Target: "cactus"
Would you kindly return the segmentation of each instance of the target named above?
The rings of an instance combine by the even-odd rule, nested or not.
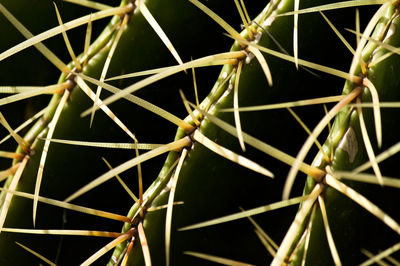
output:
[[[284,0],[268,3],[244,3],[240,1],[155,0],[141,1],[123,1],[115,8],[103,4],[88,2],[89,7],[100,10],[90,14],[85,8],[62,2],[4,1],[0,3],[0,11],[29,41],[23,42],[7,21],[1,22],[0,28],[7,40],[2,42],[0,61],[3,93],[17,93],[0,99],[0,122],[11,135],[2,150],[13,151],[2,155],[14,161],[5,160],[1,174],[5,184],[1,194],[0,229],[0,265],[28,265],[43,260],[50,264],[167,265],[241,264],[304,265],[352,264],[364,262],[397,263],[391,255],[397,248],[378,254],[396,243],[400,230],[396,208],[398,182],[396,177],[397,129],[398,73],[399,67],[398,1],[358,1],[340,2],[319,0],[312,3]],[[356,44],[340,43],[333,30],[334,26],[341,32],[343,28],[357,29],[348,34]],[[12,128],[32,115],[37,121],[21,132]],[[354,28],[354,8],[360,6],[365,32],[360,34],[359,18]],[[31,46],[25,51],[24,43],[35,47],[59,70],[53,71]],[[112,17],[107,24],[96,23],[102,17]],[[55,35],[63,35],[52,43],[46,40]],[[65,54],[60,60],[52,52]],[[80,31],[69,28],[85,25]],[[74,50],[84,51],[75,57]],[[238,32],[241,22],[244,30]]]

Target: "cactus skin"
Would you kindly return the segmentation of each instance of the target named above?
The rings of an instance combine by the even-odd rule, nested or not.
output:
[[[263,264],[271,259],[253,233],[251,226],[246,220],[195,232],[176,232],[176,228],[237,211],[239,206],[250,208],[279,200],[281,188],[288,168],[249,147],[245,155],[267,166],[276,164],[274,181],[269,180],[233,164],[208,151],[196,143],[194,148],[186,162],[180,178],[176,200],[184,200],[185,205],[174,207],[172,253],[173,265],[187,265],[204,264],[204,262],[187,256],[181,256],[181,252],[189,249],[209,253],[217,252],[215,246],[219,246],[218,255],[259,264]],[[245,65],[240,81],[240,105],[245,106],[269,102],[297,100],[336,93],[339,86],[335,83],[327,85],[327,80],[317,79],[301,70],[297,72],[292,64],[266,55],[273,73],[274,85],[271,89],[267,87],[265,78],[254,58],[249,65]],[[40,195],[63,199],[73,191],[104,172],[106,168],[100,168],[99,152],[91,149],[80,149],[78,154],[73,148],[52,144],[45,170],[47,183],[43,183]],[[202,13],[185,1],[176,1],[170,6],[164,1],[149,1],[147,4],[161,22],[162,26],[172,24],[166,30],[169,36],[174,36],[173,43],[186,49],[177,49],[184,54],[184,61],[211,53],[216,51],[219,41],[203,43],[198,36],[211,35],[208,28],[198,26],[199,33],[192,32],[192,38],[188,37],[187,25],[192,25],[180,17],[174,21],[166,10],[181,9],[183,5],[189,8],[191,12],[182,12],[189,21],[193,11],[198,18]],[[305,135],[300,128],[297,132],[290,122],[293,118],[284,110],[275,112],[241,113],[243,130],[294,155]],[[110,136],[114,142],[117,138],[128,139],[101,114],[97,112],[94,126],[88,130],[88,119],[79,119],[80,113],[92,104],[80,90],[74,89],[69,105],[63,112],[61,120],[56,131],[55,138],[80,139],[85,135],[90,139],[103,140]],[[146,31],[139,31],[140,37],[134,39],[136,45],[142,39],[145,49],[138,49],[137,60],[131,60],[128,40],[134,36],[136,27],[142,29],[139,22],[145,25],[144,20],[138,15],[131,18],[131,28],[124,33],[127,49],[123,44],[113,61],[117,62],[110,71],[110,76],[120,74],[122,66],[126,72],[146,69],[161,65],[174,63],[168,53],[155,56],[154,51],[165,49],[155,35],[150,43],[146,32],[152,32],[148,26]],[[175,127],[157,120],[157,127],[151,127],[147,121],[155,118],[143,112],[139,115],[140,109],[121,103],[112,107],[134,131],[142,142],[170,142]],[[325,62],[326,58],[324,50],[316,50],[308,41],[316,36],[327,39],[318,39],[329,47],[337,49],[337,43],[324,34],[308,31],[312,26],[319,25],[322,33],[328,31],[318,14],[301,16],[301,56],[311,60],[318,58]],[[162,265],[164,252],[163,241],[164,211],[146,214],[146,228],[152,246],[154,265]],[[65,239],[63,252],[59,261],[68,265],[77,263],[106,243],[79,241],[86,247],[82,254],[77,253],[84,249],[73,240]],[[270,215],[260,218],[260,222],[266,230],[279,224],[280,229],[273,233],[273,239],[281,239],[295,211],[293,208],[287,211],[282,211],[274,217]],[[292,17],[281,17],[275,21],[269,30],[290,52],[292,21]],[[93,202],[90,201],[91,196],[87,195],[74,202],[123,213],[130,207],[130,200],[126,197],[112,202],[98,203],[98,194],[93,194]],[[226,134],[205,120],[201,127],[202,132],[212,139],[238,152],[240,151],[237,139]],[[165,93],[162,83],[138,93],[158,105],[162,105],[166,102],[177,102],[178,94]],[[26,228],[31,226],[31,215],[30,211],[22,216],[19,212],[31,209],[31,201],[26,201],[14,209],[6,226],[17,226]],[[32,157],[23,179],[27,181],[26,191],[32,191],[40,157],[39,154]],[[215,115],[233,124],[232,115],[228,113],[219,113],[219,109],[232,106],[232,94],[223,97],[214,110]],[[91,228],[98,220],[69,215],[67,226]],[[99,75],[106,51],[104,50],[95,56],[97,60],[88,66],[85,73],[95,76]],[[107,158],[112,157],[115,165],[134,155],[132,153],[110,152],[101,154]],[[162,160],[153,163],[158,166],[145,168],[146,175],[152,179],[162,164]],[[54,216],[54,208],[48,208],[51,215],[45,214],[45,208],[40,205],[39,214],[42,218],[37,222],[47,222],[49,216]],[[31,255],[21,256],[19,248],[13,252],[22,260],[16,264],[22,265],[31,259]],[[73,170],[79,170],[79,176],[74,172],[65,172],[72,167],[62,168],[66,157],[69,165],[74,165]],[[269,38],[264,35],[260,43],[267,46],[276,48]],[[61,211],[55,224],[40,224],[41,227],[62,226],[60,220],[62,216]],[[321,256],[323,260],[329,257],[329,250],[326,245],[324,252],[312,252]],[[375,81],[386,82],[387,78],[380,74],[377,67]],[[164,86],[176,91],[175,80],[166,82]],[[289,132],[293,137],[289,142],[282,138],[283,132]],[[112,185],[100,192],[101,197],[113,190]],[[168,194],[163,194],[154,203],[161,204]],[[140,260],[140,252],[134,250],[134,254],[139,256],[130,256],[134,260]],[[293,2],[286,1],[282,8],[292,8]],[[313,115],[310,119],[311,125],[320,118]],[[19,241],[25,243],[29,237],[22,235]],[[318,246],[326,240],[316,239],[314,244]],[[191,49],[195,42],[200,42],[199,49]],[[346,59],[336,58],[337,65],[342,64]],[[177,154],[170,153],[167,165]],[[159,133],[160,129],[168,137],[164,140]],[[204,161],[214,162],[214,166],[204,165]],[[14,197],[12,206],[18,206],[18,200]],[[309,113],[319,113],[320,108],[315,108]],[[395,88],[398,80],[388,79],[394,82],[391,87]],[[291,93],[282,96],[283,88]],[[337,207],[336,201],[328,211]],[[31,244],[31,247],[38,247],[43,244]],[[209,82],[204,82],[206,89],[210,86]],[[182,137],[182,132],[178,131],[177,138]],[[224,243],[233,243],[233,249]],[[6,248],[0,245],[0,250],[6,252]],[[53,243],[46,239],[50,246],[55,247]],[[399,58],[393,57],[393,65]],[[191,87],[187,81],[183,87]],[[324,87],[324,91],[313,89]],[[187,78],[182,75],[176,80]],[[15,234],[1,234],[15,237]],[[186,209],[193,213],[188,216]],[[89,170],[86,165],[94,165]],[[136,183],[132,181],[132,186],[136,188]],[[354,128],[358,127],[356,118]],[[264,122],[255,124],[254,120]],[[205,242],[199,241],[203,238],[207,238]],[[387,98],[380,95],[382,101]],[[12,258],[7,255],[0,258]],[[203,80],[214,80],[207,77]],[[121,228],[119,223],[115,228]],[[147,228],[157,228],[154,231]],[[71,176],[76,177],[73,182]],[[122,111],[128,109],[129,113]]]

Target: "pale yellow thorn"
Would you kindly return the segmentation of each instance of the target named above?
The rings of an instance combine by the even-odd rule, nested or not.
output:
[[[294,15],[293,35],[293,48],[295,65],[297,70],[298,70],[298,48],[298,23],[299,15],[296,13]],[[299,10],[300,0],[295,0],[294,3],[294,11],[297,12]]]
[[[37,44],[42,41],[57,35],[64,31],[66,31],[88,23],[88,21],[93,21],[118,14],[121,14],[132,11],[132,6],[127,5],[101,11],[85,16],[79,18],[64,24],[64,26],[58,26],[48,30],[42,33],[32,37],[25,41],[17,45],[16,45],[0,54],[0,61],[4,60],[4,59],[17,53],[27,48]],[[0,3],[0,8],[4,7]]]
[[[196,130],[193,135],[193,139],[203,145],[207,148],[219,155],[240,165],[256,172],[272,178],[274,177],[273,173],[256,163],[242,156],[235,153],[230,150],[219,145],[205,136],[198,130]]]
[[[4,105],[18,101],[33,97],[38,95],[47,94],[52,94],[61,92],[68,87],[68,83],[60,83],[62,84],[51,85],[43,87],[37,87],[37,88],[33,90],[29,90],[13,95],[6,97],[0,99],[0,106]]]
[[[295,119],[302,127],[306,132],[309,135],[313,134],[312,133],[305,123],[301,120],[299,116],[290,108],[287,108],[287,109]],[[319,150],[323,155],[326,161],[326,162],[330,162],[330,159],[327,155],[323,149],[322,145],[320,143],[317,138],[314,141],[316,146],[317,146]]]
[[[364,120],[362,109],[361,107],[357,107],[357,110],[360,123],[360,127],[364,143],[365,148],[375,174],[380,185],[383,185],[383,181],[381,172],[377,162],[375,156],[372,145],[370,141],[366,127]],[[357,103],[361,102],[360,98],[357,98]]]
[[[239,95],[238,97],[239,91],[239,85],[241,72],[243,64],[243,61],[239,61],[237,68],[234,84],[233,105],[235,111],[234,112],[234,119],[238,138],[242,151],[246,150],[243,138],[243,134],[241,124],[239,110],[238,111],[239,105]]]
[[[15,233],[30,234],[50,235],[81,236],[103,237],[105,237],[116,238],[122,235],[121,233],[117,232],[95,231],[85,230],[69,230],[59,229],[61,230],[55,229],[34,229],[12,228],[3,228],[4,233],[5,232]]]
[[[225,21],[220,17],[216,14],[210,9],[203,4],[201,3],[197,0],[189,0],[189,1],[200,9],[209,16],[217,23],[229,34],[234,38],[240,40],[246,40],[240,34]]]
[[[208,56],[185,63],[183,65],[179,65],[169,68],[166,70],[157,74],[151,76],[131,85],[128,87],[118,92],[104,100],[102,105],[99,106],[108,105],[128,95],[137,91],[142,88],[151,84],[155,82],[170,76],[186,69],[213,62],[213,61],[221,59],[231,59],[242,58],[246,55],[241,51],[236,52],[230,52],[224,53]],[[97,110],[100,107],[96,107]]]
[[[376,106],[376,107],[385,108],[400,108],[400,102],[396,101],[398,102],[380,102],[377,104],[371,103],[373,102],[363,102],[356,104],[358,103],[351,103],[350,105],[354,107],[358,107],[359,106],[365,108],[372,108]]]
[[[382,148],[382,130],[381,113],[379,103],[380,103],[379,98],[379,96],[376,88],[372,82],[367,78],[365,77],[363,80],[363,85],[367,87],[369,90],[371,94],[373,106],[373,110],[375,126],[378,148]]]
[[[262,227],[258,227],[255,231],[257,235],[260,239],[266,248],[269,253],[274,257],[278,248],[278,247],[274,241],[260,228]],[[250,219],[251,219],[251,217],[247,217]]]
[[[136,96],[131,94],[126,94],[123,98],[152,112],[167,120],[188,132],[194,129],[194,127],[188,123],[176,116],[159,107]],[[85,79],[94,84],[99,85],[99,84],[105,89],[115,94],[121,92],[118,88],[92,78],[81,74],[77,74],[78,77],[78,82],[82,83],[83,87],[87,92],[88,96],[94,100],[94,94],[82,79]],[[108,112],[112,111],[105,111],[110,109],[99,99],[99,103],[96,105],[96,109],[100,107],[103,111]],[[82,113],[81,118],[91,113],[91,109],[88,109]],[[117,119],[114,114],[111,118],[114,117]],[[79,80],[80,78],[82,81]]]
[[[359,65],[361,69],[361,73],[364,75],[367,75],[368,67],[366,63],[364,61],[362,57],[362,54],[359,59]]]
[[[334,10],[344,8],[359,6],[368,5],[379,5],[388,2],[387,0],[349,0],[351,1],[347,1],[337,2],[329,4],[323,5],[307,8],[301,10],[283,13],[282,14],[278,14],[277,17],[282,16],[290,16],[296,14],[303,14],[316,12],[321,11]]]
[[[271,266],[281,266],[283,263],[289,251],[298,235],[298,234],[302,227],[304,221],[309,214],[317,198],[324,190],[324,186],[318,183],[309,195],[307,195],[307,199],[303,202],[300,209],[297,213],[294,220],[291,225],[282,242],[273,261],[272,260]]]
[[[42,255],[35,251],[20,243],[16,242],[14,242],[28,252],[40,259],[46,263],[51,266],[55,266],[57,265]]]
[[[360,13],[358,8],[356,8],[355,19],[356,38],[356,43],[357,47],[359,46],[360,38],[361,38],[360,21]]]
[[[281,52],[287,55],[289,55],[288,51],[284,48],[272,34],[265,28],[261,25],[254,21],[253,21],[255,24],[259,26],[262,31],[264,31],[273,42],[278,47]],[[312,71],[305,67],[301,65],[300,64],[300,68],[301,68],[307,72],[314,76],[319,77],[319,75],[318,75]],[[298,56],[296,60],[296,58],[294,58],[294,62],[298,64]],[[296,49],[298,49],[297,47]]]
[[[65,30],[61,32],[68,51],[74,63],[78,70],[82,69],[81,68],[80,62],[78,61],[76,56],[71,45]],[[58,21],[60,25],[61,26],[65,28],[60,14],[59,11],[55,2],[53,2],[55,9]]]
[[[268,65],[264,57],[258,48],[254,46],[248,46],[248,50],[256,57],[260,64],[262,68],[267,79],[268,84],[271,88],[273,86],[272,75]]]
[[[13,193],[6,193],[5,198],[2,204],[0,212],[0,233],[3,231],[3,227],[6,219],[10,204],[13,197]],[[14,176],[13,177],[11,182],[9,186],[9,190],[11,191],[15,191],[21,177],[28,161],[29,160],[29,156],[25,156],[25,157],[19,165]]]
[[[398,143],[392,146],[385,151],[380,154],[376,157],[376,162],[378,163],[383,161],[389,158],[400,151],[400,142],[398,142]],[[371,167],[371,163],[372,162],[368,161],[366,162],[355,169],[353,171],[354,173],[358,173],[363,171],[366,170]]]
[[[52,52],[45,46],[40,42],[43,40],[40,40],[35,43],[31,44],[30,46],[34,45],[36,49],[40,51],[47,59],[61,71],[65,73],[70,70],[69,69],[66,64],[65,64]],[[2,13],[25,38],[29,39],[35,36],[26,28],[0,3],[0,13]],[[13,47],[6,51],[0,54],[0,61],[4,60],[7,57],[18,52],[10,53],[15,49],[15,45]],[[25,43],[29,41],[29,40],[22,42]],[[26,46],[20,50],[27,48]]]
[[[240,266],[252,266],[252,264],[249,264],[241,262],[234,260],[221,257],[207,254],[198,252],[188,251],[184,251],[183,254],[184,254],[200,258],[206,260],[210,262],[215,262],[219,264],[225,265]]]
[[[54,139],[45,139],[43,140],[48,140],[51,142],[64,144],[71,145],[83,146],[92,147],[106,148],[117,149],[137,149],[135,148],[142,150],[151,150],[159,147],[163,145],[163,144],[140,143],[137,144],[133,143],[121,143],[99,142],[80,141],[68,140],[56,139],[52,138]]]
[[[42,86],[0,86],[0,93],[9,94],[16,94],[30,92],[42,89],[43,88],[45,88]],[[50,90],[48,91],[43,91],[43,94],[52,94],[55,92]],[[59,85],[58,83],[57,85]]]
[[[140,161],[137,165],[138,178],[138,182],[139,198],[139,205],[142,205],[143,201],[143,182],[142,171],[141,164]],[[136,147],[135,151],[136,157],[139,157],[139,151]],[[143,212],[141,207],[140,212],[141,217],[143,217]],[[138,142],[135,138],[135,143],[137,144]]]
[[[128,231],[127,233],[123,234],[122,234],[115,239],[110,242],[95,253],[80,265],[82,266],[86,266],[90,265],[95,262],[95,261],[106,253],[111,250],[116,246],[123,242],[132,237],[132,231]]]
[[[362,266],[367,266],[377,262],[378,261],[389,256],[391,254],[400,250],[400,243],[398,243],[396,244],[385,250],[384,250],[375,256],[372,257],[366,261],[359,265]]]
[[[143,202],[143,179],[142,172],[141,163],[139,163],[137,164],[138,180],[139,198],[139,204],[142,204]],[[139,157],[139,151],[137,147],[136,146],[135,151],[136,157]],[[135,144],[138,144],[138,142],[136,138],[134,140]]]
[[[109,78],[108,78],[104,81],[110,81],[114,80],[130,78],[135,77],[150,75],[157,74],[172,68],[177,67],[175,66],[167,66],[169,67],[164,67],[153,69],[136,72],[122,75],[116,76]],[[211,62],[206,62],[202,64],[198,64],[198,65],[192,67],[192,69],[195,68],[203,67],[216,66],[230,64],[228,65],[233,65],[237,64],[237,60],[235,59],[218,59]]]
[[[325,180],[328,185],[345,195],[365,209],[373,215],[379,219],[395,232],[400,235],[400,225],[396,221],[374,204],[365,197],[346,185],[335,178],[331,174],[327,174]]]
[[[394,50],[390,52],[386,53],[383,55],[382,55],[374,60],[370,62],[369,61],[368,68],[371,68],[383,61],[390,57],[391,56],[395,53],[399,54],[400,53],[400,49],[396,49],[398,50]],[[383,45],[382,46],[383,48]]]
[[[254,231],[257,236],[269,254],[273,257],[275,257],[276,253],[276,251],[271,245],[264,237],[260,231],[256,229]]]
[[[66,209],[67,209],[83,213],[91,215],[105,218],[119,221],[127,223],[131,223],[131,219],[125,216],[104,211],[102,211],[94,209],[73,204],[69,203],[40,196],[39,195],[38,200],[38,201],[51,205]],[[29,199],[34,199],[34,195],[33,194],[17,191],[13,191],[8,189],[0,188],[0,190],[5,192],[8,193],[14,194],[15,196],[22,197]]]
[[[234,0],[235,4],[241,18],[243,24],[246,30],[250,40],[253,40],[253,33],[249,27],[248,23],[246,19],[246,17],[243,11],[240,2],[239,4],[239,0]]]
[[[243,0],[240,0],[240,3],[246,19],[249,24],[251,23],[251,20],[249,16]]]
[[[34,194],[33,205],[33,223],[35,227],[37,208],[39,193],[43,175],[44,168],[50,144],[50,141],[45,141],[45,142],[40,160],[36,181]],[[47,137],[49,139],[51,139],[55,130],[58,121],[62,111],[68,99],[70,94],[70,90],[65,90],[63,95],[59,103],[52,119],[48,126],[48,130]]]
[[[126,266],[128,262],[130,253],[131,253],[132,249],[134,245],[134,239],[133,239],[128,243],[130,244],[126,247],[126,251],[124,251],[125,253],[120,265],[122,266]],[[113,259],[115,258],[113,255]]]
[[[193,82],[195,95],[196,105],[198,106],[200,105],[199,101],[198,92],[196,78],[195,69],[193,66],[192,71]]]
[[[179,90],[179,92],[184,104],[184,106],[186,110],[192,119],[194,123],[195,123],[197,127],[198,126],[200,125],[200,122],[194,114],[188,103],[188,102],[183,92],[181,91],[183,90]]]
[[[297,160],[294,157],[281,151],[274,147],[251,136],[243,132],[244,141],[248,144],[257,149],[288,165],[292,165]],[[216,117],[199,109],[195,106],[191,104],[194,107],[201,113],[205,116],[213,123],[233,136],[237,137],[237,133],[235,127]],[[324,175],[324,171],[315,167],[309,165],[302,162],[299,169],[303,172],[307,174],[315,177]]]
[[[251,216],[248,216],[249,221],[252,223],[255,228],[255,231],[258,237],[261,239],[265,240],[265,243],[263,242],[268,250],[271,254],[273,256],[275,256],[276,252],[276,251],[279,247],[278,246],[275,242],[261,227]],[[241,212],[242,211],[246,211],[244,209],[240,207]]]
[[[46,107],[36,113],[36,114],[29,118],[24,121],[26,122],[24,122],[15,129],[14,132],[17,133],[33,122],[35,120],[43,116],[43,114],[47,111],[48,107],[47,105]],[[4,142],[9,138],[12,136],[9,134],[0,141],[0,144]]]
[[[128,15],[125,15],[123,20],[116,35],[114,40],[113,41],[109,51],[100,76],[100,82],[104,82],[106,74],[107,74],[111,61],[117,46],[122,35],[123,30],[125,30],[129,17]],[[95,101],[94,99],[90,120],[90,128],[91,126],[94,118],[95,110],[96,103],[99,101],[102,87],[99,84],[96,90],[96,92]]]
[[[272,104],[253,106],[240,107],[238,110],[241,112],[254,111],[268,110],[277,109],[288,108],[302,106],[306,106],[320,104],[325,103],[338,102],[347,96],[343,95],[338,95],[336,96],[331,96],[312,99],[295,101],[291,102]],[[236,109],[234,108],[225,108],[227,109],[222,109],[221,112],[232,112]]]
[[[86,31],[85,38],[83,58],[84,58],[83,63],[84,67],[86,65],[89,57],[88,55],[89,53],[91,39],[92,31],[92,24],[91,15],[89,18],[89,21],[87,25],[87,29]]]
[[[371,19],[368,24],[362,35],[362,37],[358,44],[350,69],[349,73],[354,76],[356,72],[356,69],[360,66],[362,69],[365,68],[365,63],[363,60],[362,56],[362,52],[367,42],[367,38],[371,35],[377,23],[378,23],[382,16],[386,11],[388,6],[391,5],[391,1],[384,1],[383,5],[381,6]],[[366,74],[365,72],[362,73]]]
[[[335,171],[334,173],[337,178],[341,178],[360,182],[369,183],[379,185],[379,183],[375,175],[373,174],[365,174],[353,172],[351,172]],[[383,186],[387,186],[391,187],[400,188],[400,181],[398,178],[392,177],[386,177],[382,177],[383,182]]]
[[[156,206],[152,206],[147,209],[147,212],[152,212],[165,209],[168,207],[168,204],[163,204],[165,205]],[[182,205],[185,203],[182,201],[175,201],[177,202],[173,202],[173,204],[174,206],[178,205]]]
[[[7,130],[18,144],[20,146],[26,151],[27,151],[30,145],[28,142],[27,142],[11,128],[7,121],[1,112],[0,113],[0,124],[2,124]]]
[[[0,182],[6,179],[11,175],[14,175],[18,169],[20,165],[20,163],[16,163],[16,164],[5,170],[0,171]]]
[[[136,140],[135,136],[121,120],[108,108],[108,106],[102,104],[102,100],[98,99],[97,106],[101,106],[100,107],[104,112],[104,113],[112,119],[126,134],[134,140]],[[78,76],[76,80],[77,83],[82,90],[83,91],[88,95],[90,99],[95,100],[95,95],[94,93],[81,77]]]
[[[323,12],[319,11],[321,15],[325,20],[337,36],[350,52],[354,55],[355,53],[355,51],[343,36],[337,29],[333,24],[326,16]]]
[[[297,174],[301,164],[304,160],[308,152],[312,146],[315,140],[323,130],[329,122],[330,120],[334,118],[337,113],[361,93],[361,88],[357,88],[352,91],[343,99],[334,106],[324,117],[318,124],[314,129],[311,135],[307,139],[300,150],[297,156],[295,161],[293,163],[286,180],[283,192],[283,199],[289,198],[289,195]],[[321,176],[317,176],[317,178],[321,178]]]
[[[167,152],[174,150],[178,150],[182,148],[191,144],[191,141],[189,137],[186,137],[167,144],[153,150],[147,152],[141,155],[130,160],[125,162],[102,175],[80,189],[63,201],[69,202],[87,192],[101,184],[107,181],[116,175],[129,169],[137,165],[138,164],[160,155]]]
[[[106,5],[98,2],[86,0],[64,0],[62,1],[73,3],[77,5],[88,7],[97,10],[105,10],[113,8],[112,6]]]
[[[356,76],[353,75],[343,71],[335,69],[329,67],[314,63],[302,59],[298,59],[298,64],[303,66],[306,67],[310,68],[335,76],[351,81],[356,82],[360,80],[360,77]],[[252,43],[246,42],[248,41],[243,41],[243,43],[250,45],[248,46],[253,46],[259,50],[266,53],[279,58],[290,62],[294,62],[294,57],[277,51]]]
[[[318,202],[320,207],[324,225],[326,235],[331,253],[333,259],[336,266],[342,265],[339,254],[336,247],[330,228],[328,219],[327,212],[324,200],[320,194],[318,197]]]
[[[13,159],[22,160],[24,156],[24,154],[12,152],[2,151],[0,151],[0,157],[4,158]]]
[[[152,265],[151,260],[149,245],[148,244],[144,229],[142,222],[139,222],[138,226],[137,227],[139,238],[141,245],[144,259],[145,263],[146,266],[150,266]]]
[[[117,175],[115,176],[124,189],[134,201],[136,203],[140,202],[139,201],[139,200],[129,188],[119,175]],[[106,159],[102,157],[103,160],[111,171],[112,167],[113,168],[109,162]]]
[[[400,261],[396,259],[391,256],[387,256],[386,258],[391,264],[392,262],[392,265],[400,266]]]
[[[173,56],[177,62],[182,66],[183,62],[180,57],[173,45],[167,36],[158,23],[152,15],[145,4],[144,1],[138,1],[138,5],[139,9],[144,17],[154,30],[166,46]]]
[[[166,213],[165,230],[165,250],[166,262],[166,266],[170,266],[170,257],[171,237],[172,221],[172,217],[174,202],[174,198],[179,177],[180,171],[188,153],[188,149],[183,149],[180,158],[179,162],[175,170],[175,172],[170,182],[171,185],[170,188],[168,200],[168,204]]]
[[[157,74],[174,67],[175,66],[166,66],[168,67],[163,67],[152,69],[135,72],[121,75],[116,76],[105,79],[105,81],[109,81],[125,79],[137,77],[152,75]]]
[[[252,216],[270,211],[279,209],[285,207],[298,204],[304,202],[309,199],[307,194],[306,196],[302,196],[294,198],[287,200],[277,202],[263,206],[250,209],[229,215],[224,216],[203,222],[187,226],[180,228],[179,231],[191,230],[223,223],[232,221]]]
[[[369,258],[371,258],[375,257],[373,253],[365,249],[361,249],[361,253],[362,253]],[[392,266],[382,260],[377,260],[373,262],[377,264],[377,265],[384,266]],[[395,265],[399,265],[397,264],[392,264]]]

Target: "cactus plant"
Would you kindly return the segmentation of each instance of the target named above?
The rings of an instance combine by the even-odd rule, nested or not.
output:
[[[397,129],[398,73],[399,67],[398,1],[358,1],[340,2],[319,0],[312,3],[286,0],[250,4],[242,1],[221,1],[173,0],[123,1],[115,8],[103,4],[81,1],[100,11],[84,16],[88,9],[61,2],[5,1],[0,2],[0,11],[28,40],[17,45],[8,21],[0,24],[3,34],[9,36],[0,56],[2,68],[2,92],[18,94],[1,99],[0,122],[18,144],[17,151],[3,154],[14,162],[5,161],[3,175],[5,183],[1,196],[0,229],[0,261],[2,265],[31,265],[37,258],[63,265],[87,264],[132,265],[192,265],[216,262],[226,264],[322,265],[359,263],[396,243],[400,231],[396,206],[398,181],[385,175],[396,175]],[[34,48],[25,49],[33,45],[62,72],[56,85],[41,87],[55,81],[57,74],[35,54],[28,69],[16,67]],[[345,41],[340,45],[324,10],[337,28],[356,28],[348,36],[357,41],[355,50]],[[41,108],[36,105],[48,106],[33,117],[37,119],[22,139],[15,128],[25,115],[30,117]],[[362,35],[358,21],[354,27],[354,8],[359,6],[368,23]],[[51,52],[61,48],[68,51],[73,60],[67,65]],[[36,8],[56,28],[33,36],[43,30]],[[395,262],[389,251],[374,259]],[[296,122],[300,117],[315,130],[305,130]],[[58,34],[63,36],[57,44],[48,43],[47,39]],[[95,20],[112,16],[110,23],[97,25]],[[80,25],[88,25],[74,36],[71,29]],[[89,48],[91,30],[99,35]],[[39,104],[31,97],[48,93],[53,97],[41,96]],[[321,103],[334,106],[325,115]],[[371,174],[357,174],[372,166]],[[84,50],[76,57],[73,50]],[[3,150],[13,150],[10,143]],[[118,179],[128,193],[113,179]],[[244,30],[237,32],[241,22]],[[381,5],[379,9],[368,5]]]

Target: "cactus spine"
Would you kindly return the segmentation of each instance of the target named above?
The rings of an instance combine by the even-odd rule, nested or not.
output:
[[[399,230],[395,205],[397,180],[385,175],[396,175],[395,157],[379,163],[396,149],[397,137],[396,109],[384,109],[386,102],[397,102],[399,81],[398,32],[398,1],[342,2],[316,1],[312,4],[287,0],[270,2],[255,18],[249,19],[242,1],[235,2],[241,14],[244,30],[239,33],[216,15],[228,8],[225,1],[210,1],[203,4],[195,0],[155,1],[124,1],[114,8],[99,4],[92,6],[100,11],[67,23],[58,17],[59,26],[35,37],[7,12],[16,2],[3,1],[0,11],[43,53],[62,73],[57,84],[43,88],[4,87],[3,91],[21,92],[17,95],[0,99],[1,105],[48,92],[53,95],[48,106],[22,139],[9,127],[8,122],[15,126],[11,112],[1,112],[0,121],[18,143],[17,152],[10,155],[15,162],[3,174],[7,178],[1,197],[0,230],[0,263],[7,265],[25,265],[34,259],[33,252],[23,251],[22,245],[57,263],[71,265],[79,263],[121,264],[190,265],[205,263],[201,258],[227,264],[242,262],[259,265],[264,263],[317,265],[363,262],[362,249],[377,252],[395,243]],[[349,72],[335,69],[350,64],[351,56],[344,56],[345,46],[341,47],[318,11],[337,9],[342,5],[355,6],[365,4],[382,4],[357,42]],[[69,46],[72,62],[67,65],[55,57],[40,42],[53,35],[64,34],[67,28],[94,24],[98,18],[114,16],[96,40],[75,58]],[[318,149],[308,151],[335,116],[327,139],[311,165],[307,162]],[[122,195],[120,185],[109,181],[120,174],[137,178],[124,179],[137,196],[132,198]],[[199,95],[205,99],[198,105],[190,88],[192,68],[196,68]],[[310,98],[312,104],[337,102],[323,119],[322,106],[294,108]],[[293,118],[297,113],[307,118],[306,124],[318,126],[307,136]],[[0,54],[0,64],[22,52],[20,44]],[[335,18],[334,24],[351,28],[341,10],[326,14]],[[75,240],[67,235],[105,236],[113,240]],[[269,111],[247,112],[242,107],[268,104]],[[229,52],[221,30],[220,26],[235,40]],[[368,168],[362,164],[369,161],[373,165],[371,174],[356,174]],[[133,78],[107,78],[137,71]],[[116,151],[108,146],[129,147],[127,151]],[[347,79],[342,96],[337,88]],[[336,58],[329,58],[326,51],[336,51]],[[116,247],[110,259],[103,254]],[[301,192],[305,174],[308,176],[302,197]],[[98,224],[98,216],[107,217],[106,222]],[[273,109],[273,104],[285,102],[280,109]],[[101,157],[111,162],[109,171]],[[224,65],[214,73],[213,65]],[[81,146],[65,145],[73,140]],[[389,147],[391,152],[375,156]],[[309,13],[307,7],[321,6]],[[289,13],[300,5],[300,12]],[[379,225],[378,234],[370,231]],[[323,44],[313,45],[312,39]],[[276,246],[270,238],[282,244]],[[155,69],[144,74],[139,71]]]

